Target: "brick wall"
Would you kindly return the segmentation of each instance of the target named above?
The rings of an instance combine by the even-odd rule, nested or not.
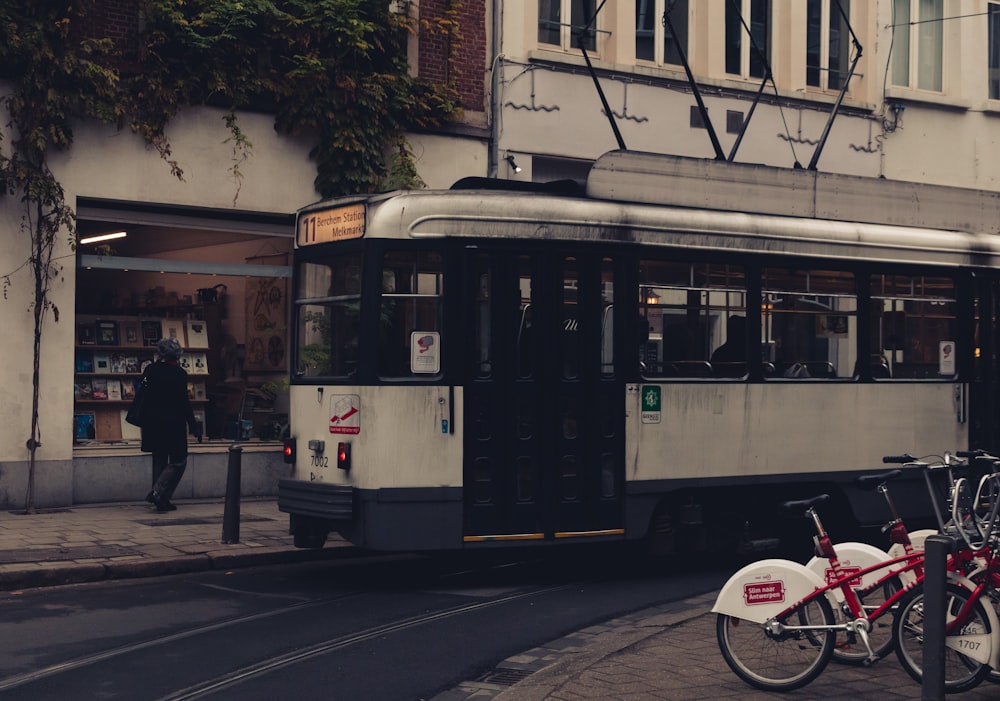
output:
[[[419,40],[419,75],[422,79],[437,83],[443,83],[453,78],[457,87],[462,108],[471,111],[485,111],[485,93],[484,82],[486,67],[488,41],[485,16],[487,0],[420,0],[420,19],[427,20],[442,16],[450,5],[457,4],[460,40],[456,46],[446,34],[421,29]]]

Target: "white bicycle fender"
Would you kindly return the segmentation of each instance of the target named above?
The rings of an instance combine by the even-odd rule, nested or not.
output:
[[[824,585],[823,578],[800,563],[779,559],[765,559],[745,566],[733,575],[721,589],[712,612],[759,623],[763,623]]]
[[[1000,621],[994,607],[987,597],[983,601],[983,607],[990,625],[992,633],[969,634],[946,636],[945,646],[981,663],[988,664],[994,669],[1000,668],[1000,646],[994,644],[994,637],[1000,629]],[[949,582],[954,583],[971,591],[975,590],[976,584],[968,578],[948,571],[947,576]]]
[[[938,531],[931,529],[921,529],[908,534],[912,547],[916,550],[923,551],[925,542],[927,537],[938,533]],[[887,553],[893,558],[905,556],[905,550],[903,546],[899,544],[893,544]]]
[[[869,567],[877,565],[890,559],[890,555],[876,547],[861,542],[846,542],[833,545],[844,573],[856,572]],[[834,579],[830,562],[827,558],[814,557],[806,563],[806,567],[816,573],[828,585]],[[869,573],[860,578],[860,581],[852,582],[852,586],[858,588],[874,584],[888,573],[889,569],[883,568]],[[830,594],[838,603],[844,600],[843,593],[838,589],[831,589]]]

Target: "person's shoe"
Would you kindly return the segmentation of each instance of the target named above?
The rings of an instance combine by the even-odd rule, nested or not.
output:
[[[172,506],[169,501],[156,492],[151,492],[151,499],[158,512],[166,512],[172,510]]]
[[[155,492],[151,491],[146,495],[145,500],[149,503],[154,503],[154,493]]]
[[[165,502],[167,512],[168,511],[173,511],[177,510],[177,506],[168,500],[164,500]]]

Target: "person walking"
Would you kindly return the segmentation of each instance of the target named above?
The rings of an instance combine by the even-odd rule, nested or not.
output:
[[[146,498],[160,513],[177,509],[170,501],[186,467],[188,448],[188,427],[200,443],[202,439],[202,428],[196,421],[187,391],[187,372],[177,363],[183,351],[179,342],[174,338],[162,338],[157,345],[159,360],[146,368],[142,378],[144,397],[141,436],[141,451],[152,453],[153,488]]]

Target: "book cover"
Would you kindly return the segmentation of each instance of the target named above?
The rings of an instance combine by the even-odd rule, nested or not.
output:
[[[126,418],[128,410],[123,408],[120,412],[120,427],[122,440],[127,441],[137,441],[141,440],[141,429],[127,422]]]
[[[74,383],[74,399],[85,399],[87,400],[92,399],[92,387],[91,383],[90,380],[79,382]]]
[[[205,352],[190,353],[190,361],[191,369],[188,371],[193,374],[208,374],[207,355]]]
[[[110,356],[110,372],[118,374],[123,374],[127,372],[126,367],[126,357],[124,353],[120,352],[112,352]]]
[[[193,399],[196,401],[205,401],[207,398],[206,385],[202,382],[196,382],[192,383],[193,395]]]
[[[155,354],[141,354],[139,357],[139,369],[140,373],[144,373],[148,366],[155,362]]]
[[[85,349],[77,349],[75,356],[75,372],[80,373],[94,373],[94,363],[92,351]]]
[[[97,332],[97,341],[99,345],[119,345],[118,322],[111,320],[99,320],[96,322]]]
[[[178,365],[188,373],[192,373],[192,362],[191,358],[189,354],[182,354],[178,359]]]
[[[77,340],[80,345],[93,345],[97,344],[96,326],[91,322],[82,322],[77,325]]]
[[[78,441],[94,440],[96,435],[96,416],[95,412],[82,412],[74,414],[74,439]]]
[[[91,383],[92,391],[91,398],[97,400],[108,400],[108,382],[106,378],[94,378]]]
[[[202,320],[186,320],[187,348],[197,349],[208,348],[209,342],[206,322]]]
[[[142,346],[156,346],[161,337],[162,323],[158,320],[146,320],[141,322]]]
[[[109,373],[111,369],[110,353],[98,351],[93,354],[94,373]]]
[[[142,346],[142,339],[139,321],[125,321],[121,323],[121,339],[122,345],[131,346]]]
[[[131,374],[138,374],[140,371],[140,365],[139,356],[135,354],[126,354],[125,359],[125,372]]]
[[[123,378],[120,380],[121,386],[121,396],[122,400],[130,401],[135,398],[135,384],[136,380],[133,378]]]
[[[178,319],[163,319],[161,323],[161,338],[174,338],[179,342],[182,347],[185,346],[184,325],[184,320]]]
[[[122,389],[120,380],[116,379],[109,379],[107,382],[107,397],[109,401],[122,401]]]

